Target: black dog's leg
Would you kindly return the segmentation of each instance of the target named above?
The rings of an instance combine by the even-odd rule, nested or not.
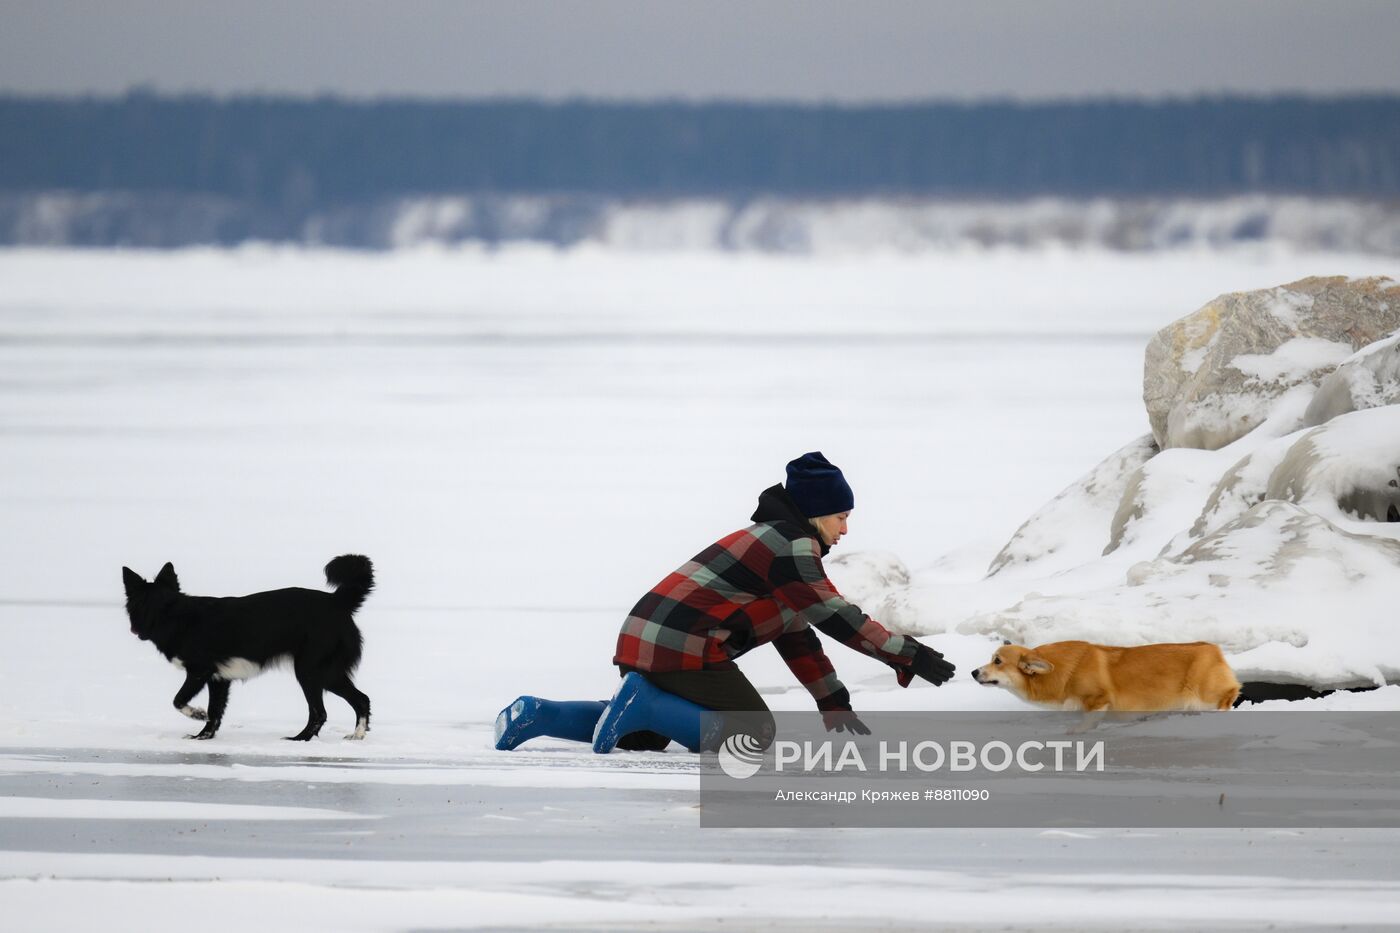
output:
[[[354,732],[345,737],[354,740],[363,739],[369,729],[370,709],[370,699],[355,687],[348,674],[343,673],[334,677],[326,684],[326,688],[350,704],[356,716],[356,726]]]
[[[208,684],[209,690],[209,702],[208,717],[204,727],[199,733],[189,737],[202,740],[212,739],[218,731],[228,700],[230,685],[228,681],[217,679],[211,679]]]
[[[185,682],[174,697],[173,702],[174,707],[184,715],[195,720],[203,720],[207,719],[205,710],[189,705],[190,701],[203,689],[208,679],[208,675],[187,670]]]
[[[296,676],[303,690],[308,707],[308,721],[304,729],[296,735],[284,738],[295,741],[308,741],[317,735],[327,719],[323,699],[323,688],[315,672],[308,667],[298,665],[295,670]]]

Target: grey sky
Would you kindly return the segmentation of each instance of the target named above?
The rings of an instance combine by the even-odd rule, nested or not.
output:
[[[675,97],[859,101],[1002,96],[1037,98],[1094,95],[1175,95],[1205,92],[1400,92],[1400,3],[1393,0],[1121,0],[991,0],[964,2],[897,0],[748,0],[541,2],[537,0],[393,0],[0,0],[0,92],[113,93],[141,83],[163,91],[334,93],[350,96],[415,95],[446,97],[525,95],[631,98]]]

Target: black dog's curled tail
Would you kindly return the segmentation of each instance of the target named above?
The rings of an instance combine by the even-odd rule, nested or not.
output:
[[[334,598],[337,604],[352,614],[358,610],[374,585],[373,571],[371,561],[363,555],[342,555],[331,560],[325,567],[325,572],[328,583],[335,588]]]

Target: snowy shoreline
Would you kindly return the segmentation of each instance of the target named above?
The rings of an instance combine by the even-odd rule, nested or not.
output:
[[[458,244],[514,248],[528,244],[642,253],[704,251],[821,257],[891,252],[923,255],[996,249],[1033,251],[1063,249],[1163,255],[1178,251],[1265,247],[1344,254],[1400,255],[1400,207],[1388,199],[1257,194],[1214,197],[1059,197],[993,198],[898,196],[838,197],[624,197],[608,195],[489,194],[386,197],[328,206],[291,218],[278,207],[204,194],[54,191],[0,194],[0,245],[33,247],[170,248],[233,244],[230,238],[280,237],[277,242],[302,246],[382,250]]]

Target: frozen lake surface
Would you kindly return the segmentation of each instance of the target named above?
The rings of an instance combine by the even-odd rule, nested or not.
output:
[[[616,783],[580,754],[556,750],[530,768],[565,775],[550,786],[494,780],[490,753],[448,760],[325,759],[310,769],[300,756],[64,749],[10,749],[1,763],[0,793],[30,799],[134,802],[150,808],[145,820],[88,813],[5,813],[0,889],[11,909],[34,909],[23,929],[73,929],[91,922],[105,903],[135,922],[123,929],[176,929],[183,910],[195,909],[222,929],[254,915],[264,927],[314,929],[618,928],[677,929],[1244,929],[1391,928],[1400,902],[1393,861],[1395,833],[1378,831],[1199,831],[834,830],[815,832],[697,829],[694,785],[682,762],[633,759],[613,770]],[[287,808],[289,814],[200,817],[161,813],[172,799],[209,807]],[[1030,915],[988,918],[989,904],[1011,899]]]
[[[1400,275],[1400,262],[1347,256],[993,254],[812,260],[467,250],[375,255],[249,249],[236,253],[117,254],[22,251],[0,254],[0,717],[0,904],[17,929],[185,929],[188,925],[340,930],[509,928],[618,929],[1108,929],[1394,927],[1400,893],[1394,831],[700,831],[695,760],[687,754],[597,756],[548,741],[508,755],[490,749],[490,720],[517,693],[602,699],[617,682],[609,661],[619,622],[638,594],[709,541],[744,524],[757,495],[796,453],[820,448],[848,473],[858,500],[845,548],[893,551],[914,568],[972,582],[1023,518],[1111,451],[1146,431],[1140,374],[1147,335],[1220,293],[1337,272]],[[359,617],[368,645],[358,681],[375,703],[374,729],[366,743],[343,744],[350,711],[332,699],[323,738],[304,748],[279,741],[305,719],[300,692],[286,671],[236,686],[219,739],[195,746],[169,701],[182,677],[128,631],[120,606],[120,567],[150,575],[171,559],[187,592],[213,596],[323,583],[319,568],[346,551],[372,557],[379,583]],[[831,658],[862,709],[1006,709],[1006,696],[966,681],[899,692],[881,666],[834,646]],[[809,701],[773,651],[742,663],[776,709],[805,709]],[[964,672],[987,659],[984,640],[933,638]]]

